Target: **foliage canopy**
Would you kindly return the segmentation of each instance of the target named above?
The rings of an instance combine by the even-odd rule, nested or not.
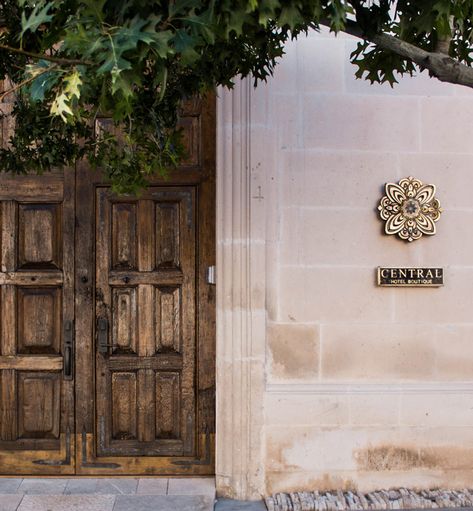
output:
[[[440,79],[470,85],[471,45],[473,34],[473,0],[352,0],[72,0],[2,0],[0,7],[0,79],[10,78],[12,86],[1,99],[14,99],[15,132],[8,146],[0,150],[0,169],[16,173],[32,169],[42,172],[56,166],[69,165],[82,156],[103,168],[117,191],[132,192],[146,185],[147,177],[156,172],[163,173],[177,161],[182,151],[175,127],[179,105],[182,99],[222,85],[231,87],[234,77],[251,75],[256,82],[267,79],[283,52],[285,41],[326,24],[335,32],[346,31],[362,37],[351,60],[358,65],[357,75],[373,81],[395,83],[397,75],[425,68]],[[124,133],[120,140],[112,132],[95,133],[96,118],[109,114]]]

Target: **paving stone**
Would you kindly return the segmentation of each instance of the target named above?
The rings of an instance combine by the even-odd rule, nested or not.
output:
[[[115,495],[25,495],[17,511],[112,511],[115,499]],[[131,507],[127,511],[135,508]]]
[[[215,505],[215,511],[268,511],[263,501],[240,501],[229,499],[218,499]]]
[[[137,494],[148,495],[167,495],[168,484],[169,480],[166,478],[150,478],[148,479],[144,478],[139,480],[137,491]]]
[[[20,503],[24,495],[16,494],[2,494],[0,497],[0,511],[15,511]]]
[[[214,498],[215,496],[215,482],[214,478],[201,477],[203,478],[169,478],[168,495],[203,495]]]
[[[187,495],[171,496],[151,495],[121,496],[116,497],[115,505],[112,511],[213,511],[214,507],[214,499],[206,496],[195,496]]]
[[[68,480],[64,478],[60,479],[34,478],[29,479],[24,479],[18,488],[17,493],[29,494],[46,495],[58,495],[63,494]]]
[[[68,480],[64,493],[67,494],[88,494],[111,495],[118,495],[123,494],[127,495],[136,493],[138,482],[137,478],[122,479],[116,478],[86,478],[84,479],[72,479]]]
[[[20,478],[0,478],[0,494],[18,493],[17,492],[18,488],[23,480]]]

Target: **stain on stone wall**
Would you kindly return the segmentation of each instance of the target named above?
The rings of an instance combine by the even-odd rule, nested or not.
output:
[[[319,332],[317,326],[282,324],[272,324],[268,329],[267,335],[268,341],[268,346],[272,362],[272,375],[278,378],[297,379],[315,378],[318,372],[319,350]]]
[[[421,468],[443,470],[464,470],[473,467],[473,449],[448,446],[422,448],[418,447],[392,446],[377,446],[358,450],[354,452],[354,457],[360,470],[367,471],[407,471]]]
[[[359,469],[368,471],[405,470],[422,467],[431,467],[435,465],[434,461],[430,455],[417,448],[390,446],[380,446],[376,447],[372,447],[355,451],[354,456]]]

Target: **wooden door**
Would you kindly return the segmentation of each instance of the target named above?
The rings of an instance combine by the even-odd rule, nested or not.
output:
[[[74,258],[74,171],[67,169],[64,173],[45,176],[2,176],[0,183],[1,246],[0,299],[1,322],[0,337],[0,474],[70,474],[74,472],[74,433],[73,342],[74,298],[73,292]]]
[[[214,469],[215,393],[215,287],[206,280],[207,269],[215,263],[215,97],[186,102],[180,116],[188,157],[181,167],[167,178],[158,179],[138,197],[115,197],[99,173],[92,171],[84,161],[76,169],[42,176],[0,176],[0,474],[21,475],[97,474],[102,475],[212,474]]]
[[[215,166],[214,97],[205,101],[195,100],[185,104],[181,119],[188,155],[182,167],[167,179],[159,179],[138,197],[116,197],[98,173],[93,173],[85,164],[78,169],[77,190],[76,305],[77,323],[77,415],[78,449],[77,472],[81,474],[213,474],[214,453],[215,335],[215,288],[206,281],[206,269],[215,263]]]
[[[97,188],[96,269],[96,386],[99,455],[132,456],[192,455],[194,451],[195,411],[194,379],[195,373],[195,189],[191,187],[167,188],[151,187],[138,199],[114,198],[106,188]]]

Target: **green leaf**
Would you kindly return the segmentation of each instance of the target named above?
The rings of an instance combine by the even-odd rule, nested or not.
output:
[[[288,25],[292,30],[295,26],[304,22],[304,18],[302,16],[298,7],[294,5],[288,5],[290,6],[285,6],[281,9],[281,13],[279,17],[279,23],[281,26]]]
[[[30,85],[28,89],[28,93],[33,101],[38,102],[44,101],[46,94],[56,85],[59,80],[60,76],[60,72],[56,71],[52,72],[47,72],[37,77]]]
[[[99,75],[107,73],[112,71],[117,74],[124,70],[132,69],[132,64],[127,60],[121,57],[116,59],[116,55],[112,52],[107,54],[107,58],[99,68],[98,67],[97,74]]]
[[[156,52],[161,58],[165,59],[170,55],[174,53],[174,51],[170,45],[170,41],[173,36],[172,32],[168,30],[164,31],[161,31],[154,34],[152,41],[150,45]]]
[[[186,9],[190,8],[195,7],[195,0],[175,0],[177,1],[169,2],[169,17],[172,18],[176,16],[176,14],[180,14],[184,13]]]
[[[181,29],[176,32],[175,38],[174,36],[173,40],[174,46],[176,52],[181,54],[181,63],[185,65],[189,64],[199,58],[199,55],[196,49],[200,41],[200,38],[191,35],[187,33],[185,29]]]
[[[21,33],[21,37],[29,30],[32,32],[34,32],[43,24],[50,22],[53,18],[49,13],[55,2],[48,2],[45,6],[41,8],[41,3],[35,6],[35,7],[27,19],[25,12],[23,10],[22,15],[21,24],[22,28]]]

